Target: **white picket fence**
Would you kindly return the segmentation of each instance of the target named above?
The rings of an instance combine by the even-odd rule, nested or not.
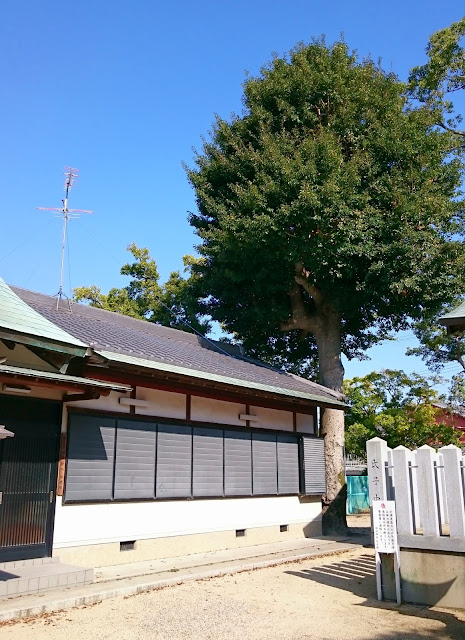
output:
[[[452,445],[441,447],[438,451],[426,445],[413,451],[401,446],[394,449],[388,448],[386,442],[378,437],[367,442],[367,458],[369,482],[370,506],[374,500],[395,500],[397,520],[398,547],[440,551],[465,552],[465,476],[464,463],[461,450]]]

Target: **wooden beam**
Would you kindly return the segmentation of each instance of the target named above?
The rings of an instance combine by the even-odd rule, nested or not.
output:
[[[70,394],[66,394],[62,397],[63,402],[70,402],[84,400],[98,400],[101,395],[108,396],[110,392],[110,390],[107,392],[101,392],[100,389],[91,389],[82,393]]]
[[[66,431],[61,433],[59,455],[58,468],[57,481],[56,496],[63,496],[64,492],[64,486],[66,467],[66,459],[67,439],[67,435]]]
[[[300,413],[314,415],[316,406],[329,407],[333,406],[330,402],[305,400],[289,396],[288,401],[284,399],[278,399],[270,392],[263,392],[259,390],[244,388],[240,390],[225,389],[225,385],[206,380],[199,384],[194,384],[190,382],[185,382],[179,375],[176,379],[166,376],[162,378],[153,376],[143,376],[139,374],[133,374],[126,370],[111,370],[93,367],[89,365],[86,370],[87,375],[106,381],[184,394],[236,403],[288,411],[296,411]]]
[[[186,394],[186,421],[190,421],[191,419],[191,396],[190,394]]]

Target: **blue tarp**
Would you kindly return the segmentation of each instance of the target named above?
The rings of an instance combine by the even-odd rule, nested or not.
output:
[[[347,476],[347,513],[352,515],[357,513],[368,512],[370,507],[369,503],[368,482],[368,476]]]

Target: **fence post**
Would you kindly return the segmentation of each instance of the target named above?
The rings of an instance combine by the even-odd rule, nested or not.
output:
[[[440,449],[443,458],[446,495],[450,529],[450,537],[465,537],[465,517],[464,494],[461,466],[462,455],[460,450],[455,445],[448,445]]]
[[[414,535],[414,519],[413,515],[414,509],[412,497],[409,463],[411,458],[411,454],[410,450],[403,446],[398,446],[392,451],[396,492],[395,498],[396,504],[397,529],[399,534],[405,534]]]
[[[376,437],[366,442],[369,487],[370,507],[372,504],[373,500],[387,500],[387,493],[385,463],[388,461],[388,449],[386,441],[380,438]]]
[[[434,461],[435,455],[435,450],[427,445],[424,445],[417,450],[416,458],[418,467],[417,473],[420,517],[424,536],[440,536],[438,506],[438,489],[435,477]]]

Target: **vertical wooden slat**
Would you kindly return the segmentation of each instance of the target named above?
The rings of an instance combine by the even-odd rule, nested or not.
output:
[[[450,537],[465,537],[465,517],[464,490],[462,478],[461,465],[462,458],[461,451],[453,445],[449,445],[441,448],[444,465],[444,472],[446,495],[448,509],[450,532]]]
[[[439,451],[434,455],[435,465],[435,471],[437,486],[438,499],[440,532],[442,536],[444,532],[444,525],[448,525],[449,521],[446,491],[444,473],[443,457],[441,451]]]
[[[58,496],[63,496],[64,492],[64,486],[66,467],[66,458],[67,436],[67,432],[62,432],[60,438],[59,456],[58,467],[57,483],[56,494]]]
[[[188,423],[191,419],[191,399],[192,399],[190,394],[186,394],[185,399],[186,397],[186,421],[188,421]]]
[[[399,446],[392,451],[393,467],[393,474],[395,478],[396,492],[396,506],[397,530],[399,534],[414,534],[414,521],[413,514],[414,510],[412,496],[409,465],[411,457],[411,452],[405,447]]]
[[[440,536],[438,509],[438,497],[434,466],[435,451],[426,444],[417,450],[417,462],[418,468],[417,473],[419,500],[419,509],[423,532],[425,536]]]

